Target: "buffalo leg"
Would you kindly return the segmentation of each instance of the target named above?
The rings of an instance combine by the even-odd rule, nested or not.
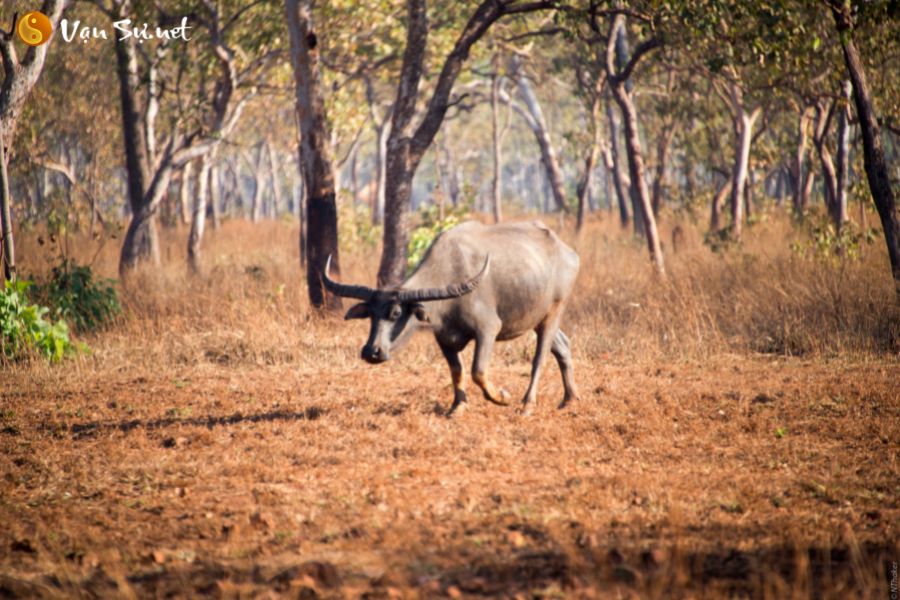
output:
[[[452,416],[464,412],[467,403],[466,394],[464,390],[465,377],[462,365],[457,351],[441,343],[440,348],[450,368],[454,392],[454,401],[447,416]]]
[[[500,324],[498,320],[496,331],[492,331],[488,333],[482,333],[477,336],[472,369],[472,380],[482,389],[485,399],[499,405],[508,405],[508,393],[504,390],[499,390],[491,384],[488,378],[488,367],[496,336],[500,328]]]
[[[560,409],[564,408],[571,402],[577,399],[577,393],[574,381],[573,372],[573,367],[571,354],[569,340],[562,330],[558,330],[551,346],[551,351],[556,359],[559,366],[563,381],[564,389],[564,397],[559,406]]]
[[[537,393],[538,383],[545,360],[558,330],[559,320],[559,310],[557,309],[554,314],[548,316],[535,330],[537,334],[537,341],[535,355],[532,364],[532,370],[530,383],[522,402],[522,414],[528,415],[532,413]]]

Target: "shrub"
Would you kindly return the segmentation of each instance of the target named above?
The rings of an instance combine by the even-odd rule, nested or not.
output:
[[[876,228],[861,229],[854,223],[848,222],[837,232],[830,218],[825,215],[819,216],[811,215],[804,223],[804,228],[808,235],[808,239],[792,243],[790,247],[792,251],[800,257],[835,262],[842,258],[853,260],[860,260],[864,246],[874,244],[879,238],[880,230]]]
[[[27,295],[28,288],[33,284],[29,281],[22,280],[14,282],[8,280],[0,294],[0,351],[4,358],[14,360],[24,356],[31,350],[35,350],[51,361],[58,361],[67,353],[74,349],[69,337],[67,324],[62,318],[53,323],[43,319],[50,309],[30,302]]]
[[[455,226],[467,218],[469,209],[464,205],[446,212],[443,219],[440,218],[437,206],[432,205],[420,210],[421,224],[412,231],[408,248],[407,272],[410,273],[415,269],[434,240],[439,234]]]
[[[78,265],[64,258],[61,263],[53,268],[50,279],[38,289],[40,297],[46,298],[48,304],[54,308],[58,316],[67,320],[73,325],[76,331],[94,330],[102,326],[121,313],[121,308],[115,288],[113,287],[114,281],[109,279],[95,280],[91,267]]]

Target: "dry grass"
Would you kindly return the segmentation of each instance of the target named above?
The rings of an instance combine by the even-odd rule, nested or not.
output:
[[[872,245],[862,261],[835,265],[799,259],[788,250],[789,224],[774,221],[756,227],[743,250],[712,256],[689,226],[684,246],[669,258],[670,279],[663,285],[650,273],[642,247],[608,223],[593,223],[581,244],[582,278],[564,325],[572,338],[582,399],[571,412],[551,409],[563,392],[554,368],[543,380],[537,417],[526,419],[471,396],[472,408],[458,421],[442,417],[451,397],[447,369],[432,341],[420,338],[392,362],[376,368],[357,360],[366,326],[310,316],[297,262],[295,225],[230,223],[207,240],[207,277],[191,279],[183,265],[184,231],[164,234],[164,269],[135,277],[124,294],[127,316],[109,330],[86,338],[93,352],[51,367],[38,362],[0,367],[0,595],[162,596],[166,595],[411,597],[495,595],[601,597],[887,597],[889,563],[900,558],[900,398],[897,391],[900,324],[882,249]],[[494,377],[512,391],[525,390],[531,339],[497,346]],[[371,282],[378,252],[345,253],[345,278]],[[39,272],[41,251],[34,235],[20,237],[26,264]],[[115,275],[115,247],[98,254],[98,271]]]

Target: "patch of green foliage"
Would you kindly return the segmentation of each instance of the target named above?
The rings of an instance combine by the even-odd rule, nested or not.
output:
[[[370,209],[366,205],[347,201],[339,204],[339,216],[338,220],[339,230],[339,239],[342,245],[342,250],[347,251],[361,247],[370,248],[375,248],[382,237],[382,227],[373,223]]]
[[[49,280],[37,287],[37,294],[55,309],[56,315],[70,322],[77,331],[86,331],[98,329],[106,324],[122,312],[113,279],[95,279],[91,267],[77,264],[65,258],[59,264],[53,268]]]
[[[421,209],[419,214],[420,218],[420,225],[412,231],[407,251],[407,274],[411,273],[418,265],[427,250],[439,234],[459,224],[468,217],[469,209],[467,205],[461,204],[459,206],[450,208],[441,219],[438,205],[430,205]]]
[[[864,246],[873,244],[878,240],[880,231],[876,228],[860,229],[852,222],[844,223],[838,232],[832,221],[824,215],[816,218],[811,215],[804,223],[809,238],[791,244],[791,250],[800,257],[822,261],[836,261],[841,259],[860,260]]]
[[[0,292],[0,353],[5,359],[14,360],[22,358],[34,351],[55,362],[75,349],[70,339],[68,326],[62,318],[53,323],[43,318],[50,310],[46,307],[31,303],[26,291],[32,286],[32,282],[24,280],[6,281],[4,287]]]

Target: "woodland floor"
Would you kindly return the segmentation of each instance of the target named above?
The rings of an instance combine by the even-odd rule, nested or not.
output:
[[[221,357],[178,367],[83,357],[54,367],[33,364],[0,371],[0,596],[35,596],[410,597],[518,596],[525,597],[719,597],[889,597],[889,571],[900,557],[900,365],[895,358],[788,358],[763,355],[722,355],[705,360],[631,362],[617,357],[575,363],[582,397],[571,410],[554,410],[562,392],[556,368],[545,370],[537,414],[529,419],[483,401],[469,386],[470,409],[456,420],[443,417],[451,396],[447,369],[429,340],[419,340],[398,359],[378,368],[348,360],[329,365],[328,349],[295,364],[248,364]],[[499,353],[492,372],[496,382],[520,395],[528,380],[527,342]],[[349,354],[363,332],[343,324]]]

